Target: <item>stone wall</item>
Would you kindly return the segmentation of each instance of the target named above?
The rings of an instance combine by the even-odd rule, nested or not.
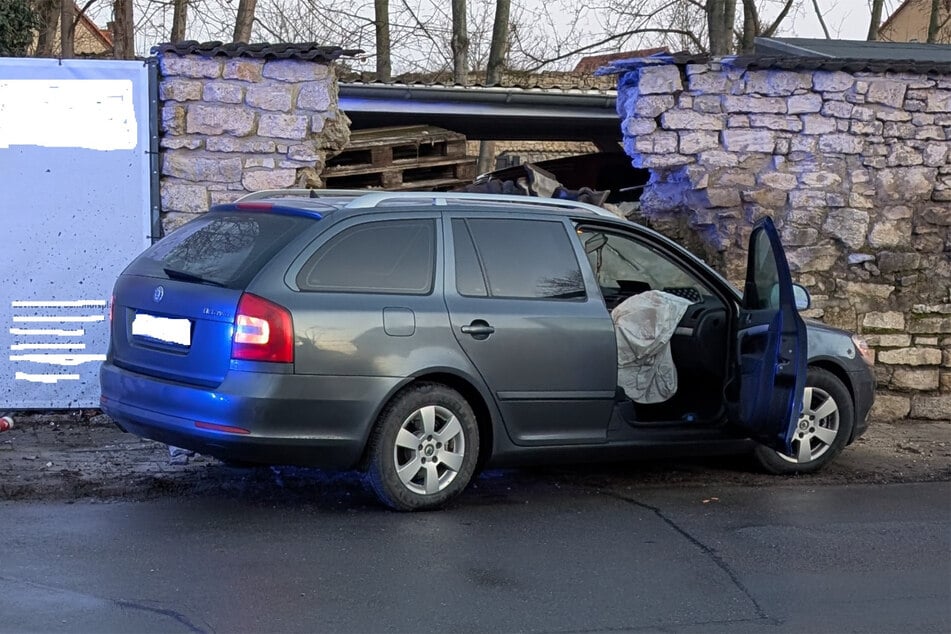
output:
[[[162,221],[168,231],[218,203],[229,202],[246,193],[264,189],[322,185],[319,178],[326,157],[342,150],[349,141],[349,120],[337,107],[337,80],[330,64],[292,59],[249,59],[166,53],[160,56],[160,124]]]
[[[806,315],[864,335],[877,351],[876,373],[880,388],[875,411],[876,417],[951,420],[951,74],[937,74],[756,70],[732,67],[724,61],[701,64],[645,63],[620,75],[618,104],[626,150],[637,167],[651,168],[652,178],[641,199],[641,220],[683,241],[738,283],[745,273],[745,248],[753,220],[769,214],[779,227],[795,279],[811,290],[813,307]]]

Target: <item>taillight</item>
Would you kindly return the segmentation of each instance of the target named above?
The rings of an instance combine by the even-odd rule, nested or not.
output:
[[[289,312],[281,306],[253,294],[243,293],[239,301],[234,326],[232,353],[232,359],[286,363],[292,363],[294,359],[294,335],[292,318]]]

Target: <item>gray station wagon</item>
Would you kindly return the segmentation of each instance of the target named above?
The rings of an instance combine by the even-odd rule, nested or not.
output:
[[[750,241],[747,277],[742,293],[688,251],[653,231],[582,203],[537,198],[470,194],[291,190],[251,194],[233,204],[220,205],[159,241],[132,262],[114,285],[109,355],[101,370],[102,408],[125,431],[231,461],[363,470],[383,503],[402,510],[436,508],[459,494],[483,466],[624,459],[648,448],[682,451],[750,451],[764,468],[775,473],[813,472],[825,465],[866,429],[874,391],[870,352],[862,339],[818,323],[806,324],[797,312],[810,304],[805,289],[793,285],[781,244],[769,218],[756,222]]]

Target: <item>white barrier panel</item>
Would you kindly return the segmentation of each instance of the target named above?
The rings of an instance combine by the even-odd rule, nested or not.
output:
[[[151,202],[148,67],[141,62],[90,60],[0,59],[0,217],[3,221],[0,278],[0,410],[97,407],[99,403],[98,369],[108,347],[108,306],[114,281],[126,264],[150,244]]]

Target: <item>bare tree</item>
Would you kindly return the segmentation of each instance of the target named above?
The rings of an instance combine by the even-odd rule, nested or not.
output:
[[[173,0],[173,13],[172,26],[170,36],[170,41],[174,43],[183,41],[186,36],[187,14],[188,6],[188,0]]]
[[[868,41],[873,41],[878,40],[878,33],[881,23],[884,0],[872,0],[871,17],[867,38]]]
[[[486,71],[486,85],[492,86],[500,83],[506,50],[508,45],[509,19],[511,7],[511,0],[496,0],[496,7],[490,51]],[[495,157],[495,141],[481,141],[477,166],[477,172],[481,174],[491,170]]]
[[[709,51],[712,55],[721,56],[729,54],[733,49],[733,28],[736,17],[736,0],[706,0],[706,8],[709,44]]]
[[[927,35],[927,43],[935,43],[939,29],[939,12],[941,8],[941,0],[932,0],[931,5],[928,30]]]
[[[114,0],[113,9],[113,56],[117,59],[131,59],[135,58],[134,33],[133,4],[132,0]]]
[[[452,27],[451,48],[453,63],[453,79],[455,84],[462,85],[468,84],[468,56],[469,40],[467,30],[467,15],[466,0],[452,0]]]
[[[59,21],[60,27],[60,57],[64,59],[72,58],[75,56],[74,45],[74,27],[75,5],[73,0],[61,0]]]
[[[389,0],[374,0],[375,29],[376,41],[376,73],[378,81],[390,81],[392,72],[391,61],[390,26],[389,11]]]
[[[249,43],[251,37],[252,27],[254,23],[256,6],[257,0],[239,0],[234,31],[233,42]]]

